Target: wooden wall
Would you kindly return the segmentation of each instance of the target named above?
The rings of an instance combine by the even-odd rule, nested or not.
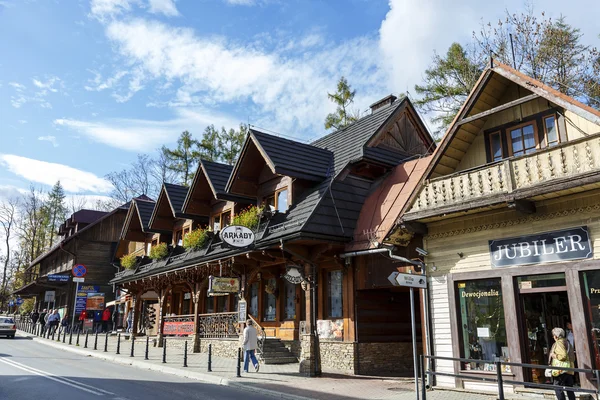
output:
[[[565,122],[567,133],[569,140],[577,139],[589,135],[600,134],[600,126],[597,125],[569,111],[565,111]]]

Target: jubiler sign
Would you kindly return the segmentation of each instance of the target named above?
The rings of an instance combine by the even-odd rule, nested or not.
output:
[[[589,238],[587,226],[586,226],[528,236],[498,240],[493,240],[489,241],[491,261],[492,267],[501,267],[518,265],[548,263],[569,260],[590,258],[593,253]]]

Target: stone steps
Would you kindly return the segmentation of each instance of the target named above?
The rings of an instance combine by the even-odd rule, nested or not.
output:
[[[266,338],[263,347],[263,351],[261,357],[264,364],[285,364],[296,363],[299,361],[297,359],[281,341],[280,339],[276,338]]]

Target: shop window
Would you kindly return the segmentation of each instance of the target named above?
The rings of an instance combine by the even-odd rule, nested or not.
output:
[[[265,198],[264,204],[268,207],[270,211],[275,211],[283,213],[288,210],[288,191],[287,187],[282,189],[278,190],[271,196]]]
[[[183,296],[183,300],[182,307],[183,307],[182,311],[182,315],[188,315],[192,313],[191,308],[191,293],[189,292],[185,292]]]
[[[215,303],[214,299],[216,299],[213,297],[208,297],[206,300],[205,304],[206,306],[206,312],[207,314],[211,314],[215,312],[214,303]]]
[[[296,317],[296,284],[291,283],[285,280],[285,320],[294,320]]]
[[[254,318],[258,318],[258,300],[259,282],[254,282],[250,287],[249,308],[249,312]]]
[[[220,313],[224,313],[229,311],[228,308],[228,304],[227,300],[228,300],[227,296],[218,296],[217,299],[217,312]]]
[[[552,115],[543,119],[544,130],[547,146],[550,147],[558,145],[560,143],[560,139],[558,133],[558,129],[556,123],[556,117]]]
[[[213,231],[218,231],[222,229],[231,224],[231,210],[227,210],[221,213],[220,213],[213,216]]]
[[[503,149],[502,145],[501,132],[497,131],[490,134],[489,137],[490,153],[492,162],[498,161],[503,159]]]
[[[508,137],[511,151],[513,156],[520,156],[526,154],[530,154],[536,151],[536,136],[535,121],[511,128],[508,131]]]
[[[584,308],[586,311],[590,328],[590,337],[593,351],[592,355],[594,359],[594,368],[596,369],[600,368],[600,270],[596,270],[592,271],[587,271],[582,273],[583,284],[584,288]]]
[[[265,286],[265,295],[263,299],[263,321],[276,321],[276,313],[277,299],[275,293],[277,285],[276,279],[272,278],[266,281]]]
[[[507,341],[500,278],[492,279],[458,282],[457,286],[459,329],[461,333],[461,356],[470,359],[482,360],[483,362],[463,363],[462,367],[467,370],[495,371],[494,361],[498,358],[504,361],[510,361]]]
[[[343,288],[342,281],[343,275],[341,270],[327,272],[327,316],[330,318],[341,318],[343,315]]]

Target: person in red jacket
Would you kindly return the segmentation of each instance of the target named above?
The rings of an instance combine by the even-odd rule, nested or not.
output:
[[[80,313],[79,317],[80,325],[80,331],[83,331],[84,322],[87,316],[86,310],[85,309]]]
[[[111,313],[109,308],[107,308],[103,311],[102,318],[102,328],[103,332],[107,332],[108,330],[108,322],[110,321],[111,317]]]

